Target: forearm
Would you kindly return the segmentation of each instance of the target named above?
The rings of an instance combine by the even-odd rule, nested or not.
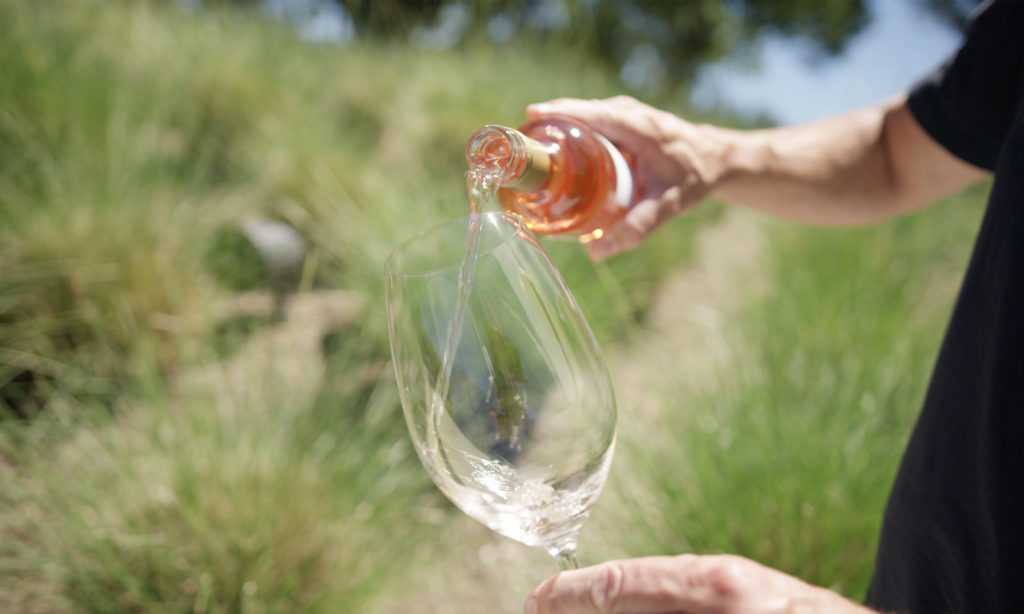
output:
[[[813,224],[856,224],[886,217],[890,209],[893,190],[882,143],[883,110],[871,107],[836,119],[801,126],[746,132],[709,128],[723,144],[720,151],[722,163],[721,172],[713,186],[711,195],[725,202],[755,208],[774,215]]]
[[[711,186],[711,195],[725,202],[755,208],[771,214],[806,223],[825,225],[850,225],[874,222],[920,207],[983,176],[982,172],[951,157],[921,130],[906,108],[902,98],[831,119],[802,126],[744,132],[711,127],[701,127],[717,143],[719,166]]]

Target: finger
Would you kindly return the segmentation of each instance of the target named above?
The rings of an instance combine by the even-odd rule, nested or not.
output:
[[[601,261],[621,252],[636,248],[657,228],[672,218],[685,208],[681,203],[680,188],[674,187],[665,191],[657,198],[641,200],[632,206],[626,216],[619,222],[608,229],[602,237],[591,242],[588,248],[588,254],[593,261]]]
[[[645,225],[635,223],[627,213],[627,217],[607,229],[601,238],[591,241],[588,247],[588,256],[595,262],[599,262],[619,253],[634,249],[642,243],[649,233]],[[646,208],[651,206],[656,202],[651,200],[637,202],[633,209],[641,207]],[[645,219],[642,215],[639,220]]]
[[[609,99],[593,99],[561,98],[529,105],[526,110],[527,118],[532,120],[552,115],[564,115],[580,120],[614,142],[636,138],[636,126],[628,125],[628,120],[635,120],[638,113],[645,105],[630,96],[617,96]]]
[[[542,584],[532,595],[537,614],[672,614],[702,613],[706,597],[699,586],[694,586],[689,580],[702,564],[696,557],[682,556],[678,557],[652,557],[610,562],[580,570],[560,573]],[[696,600],[691,593],[695,588],[698,594]]]
[[[558,98],[552,100],[531,104],[526,107],[526,115],[528,119],[537,119],[541,117],[552,115],[569,115],[582,119],[596,114],[599,101],[574,98]]]

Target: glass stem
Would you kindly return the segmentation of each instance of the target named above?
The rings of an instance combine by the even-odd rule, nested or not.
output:
[[[559,551],[554,557],[556,560],[560,571],[564,571],[578,569],[580,568],[577,558],[575,549],[570,548]]]

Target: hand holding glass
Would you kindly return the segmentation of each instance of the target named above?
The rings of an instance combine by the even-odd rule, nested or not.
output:
[[[506,213],[480,214],[479,251],[461,322],[450,332],[459,295],[459,279],[471,224],[463,218],[420,233],[401,245],[387,261],[387,305],[392,354],[406,420],[419,457],[438,487],[464,512],[497,532],[528,545],[544,547],[565,568],[577,567],[575,555],[578,535],[605,481],[614,447],[616,415],[613,393],[605,364],[590,329],[559,273],[519,216]],[[444,378],[447,346],[453,350],[447,358],[450,376]]]

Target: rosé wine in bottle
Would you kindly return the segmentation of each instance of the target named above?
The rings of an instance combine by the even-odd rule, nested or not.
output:
[[[485,173],[494,178],[499,185],[497,196],[505,210],[519,214],[534,232],[553,235],[576,235],[583,243],[602,236],[605,230],[624,215],[635,198],[633,174],[625,157],[610,141],[577,120],[560,115],[530,121],[516,129],[493,125],[484,126],[472,135],[465,151],[471,174]]]

